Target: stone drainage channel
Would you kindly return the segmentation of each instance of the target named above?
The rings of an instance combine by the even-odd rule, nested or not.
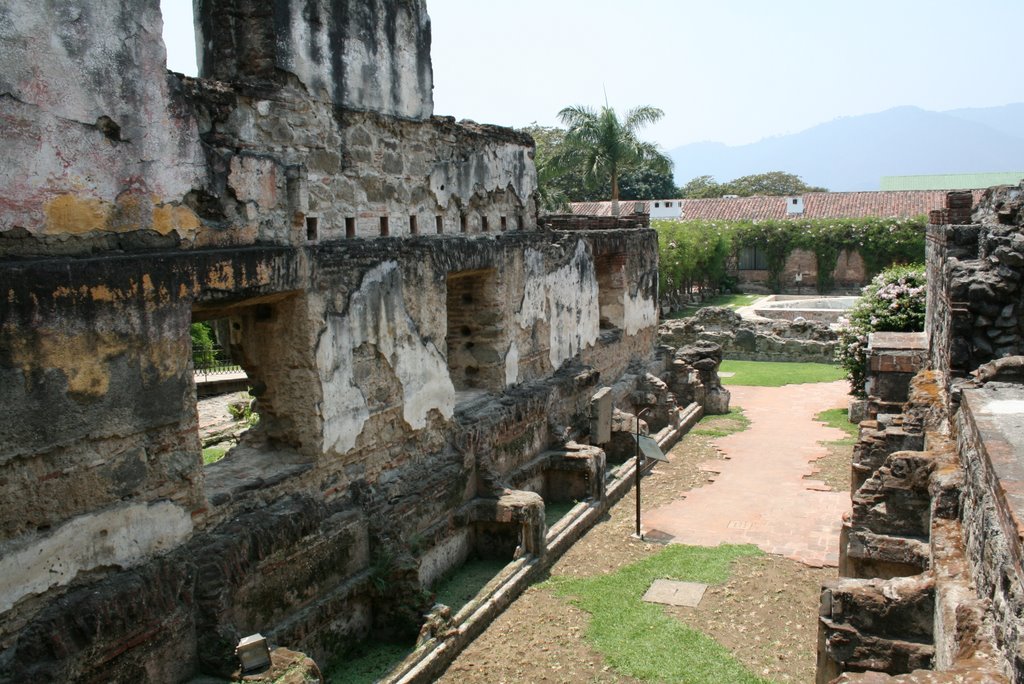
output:
[[[423,643],[380,681],[390,684],[416,684],[435,680],[469,643],[474,639],[545,570],[549,567],[615,503],[631,490],[635,481],[636,458],[630,458],[610,473],[605,498],[600,501],[587,501],[578,503],[546,532],[546,553],[541,557],[528,555],[509,563],[471,600],[453,616],[447,630]],[[653,436],[663,451],[668,451],[703,415],[703,408],[694,403],[678,410],[677,428],[669,425]],[[653,468],[655,462],[648,460],[644,466],[644,473]]]

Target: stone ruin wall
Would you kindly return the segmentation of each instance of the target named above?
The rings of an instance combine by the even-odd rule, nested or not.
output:
[[[281,2],[269,13],[245,0],[196,3],[204,46],[199,80],[166,72],[157,1],[99,0],[77,8],[15,0],[0,9],[0,142],[12,162],[0,169],[0,401],[0,680],[182,681],[196,672],[231,674],[238,637],[257,631],[321,658],[367,633],[396,633],[419,620],[419,590],[495,538],[506,552],[542,553],[542,497],[503,501],[517,487],[544,491],[546,472],[566,468],[564,445],[588,440],[591,395],[611,385],[617,406],[635,410],[636,387],[661,402],[667,386],[649,373],[671,373],[672,355],[656,357],[657,247],[654,231],[577,225],[564,232],[538,229],[531,139],[512,131],[432,116],[429,23],[423,2]],[[254,388],[260,421],[224,461],[202,467],[188,329],[192,320],[230,318],[235,348]],[[603,473],[600,449],[590,449],[584,478]]]
[[[1024,585],[1020,501],[1022,437],[1018,420],[1024,401],[1024,359],[1021,355],[1020,282],[1024,260],[1021,208],[1024,186],[990,188],[972,213],[971,193],[949,193],[945,209],[931,213],[927,244],[928,286],[927,341],[913,341],[903,352],[888,344],[872,369],[873,375],[905,374],[903,365],[883,363],[887,357],[911,358],[927,345],[927,367],[912,379],[909,392],[895,383],[876,382],[874,419],[863,422],[853,458],[853,513],[844,526],[839,579],[824,586],[819,627],[818,682],[883,682],[1024,681],[1024,662],[1020,658]]]
[[[677,347],[702,342],[718,344],[729,358],[738,360],[833,363],[837,334],[826,324],[813,321],[763,320],[744,319],[736,311],[723,307],[704,307],[690,317],[663,321],[659,330],[661,339]]]

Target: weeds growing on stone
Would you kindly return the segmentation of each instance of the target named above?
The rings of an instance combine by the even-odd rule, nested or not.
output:
[[[370,684],[381,679],[407,657],[412,650],[412,644],[397,644],[367,640],[354,647],[346,656],[340,659],[328,673],[326,679],[329,684]]]
[[[579,578],[556,576],[545,583],[592,616],[586,637],[614,669],[623,674],[646,681],[697,682],[704,684],[762,683],[768,681],[751,673],[715,640],[667,615],[663,606],[643,602],[642,597],[655,579],[664,578],[715,584],[727,581],[732,560],[762,553],[753,545],[722,545],[712,548],[672,544],[654,555],[622,568],[615,573]]]
[[[498,574],[507,565],[508,559],[470,559],[439,582],[435,588],[436,597],[435,602],[448,605],[453,616],[482,590],[486,584]]]
[[[218,446],[213,446],[202,449],[203,465],[209,465],[222,459],[226,453],[228,449]]]
[[[721,363],[720,372],[735,374],[722,379],[724,385],[736,385],[778,387],[789,384],[828,382],[845,379],[846,375],[844,369],[837,365],[816,363],[772,362],[725,360]]]

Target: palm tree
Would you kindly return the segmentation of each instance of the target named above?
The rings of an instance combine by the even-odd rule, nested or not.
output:
[[[582,168],[587,179],[592,180],[610,179],[614,216],[619,214],[619,192],[618,181],[621,174],[645,164],[666,172],[672,168],[672,161],[658,150],[654,144],[637,139],[637,132],[645,125],[659,121],[664,115],[663,110],[649,106],[641,106],[627,111],[624,119],[620,121],[614,109],[605,104],[598,112],[587,106],[574,106],[565,108],[559,112],[559,118],[568,128],[562,153],[559,162],[560,166]]]

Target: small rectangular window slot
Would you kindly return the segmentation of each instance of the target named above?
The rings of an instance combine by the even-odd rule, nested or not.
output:
[[[517,226],[519,230],[525,230],[525,215],[519,212],[517,220],[518,226]]]
[[[463,233],[467,232],[468,226],[468,220],[466,215],[462,214],[460,217],[460,229]]]
[[[443,217],[439,215],[435,217],[436,229],[436,234],[443,234]]]
[[[380,216],[380,236],[389,236],[389,218],[386,216]]]
[[[311,216],[307,216],[305,220],[306,224],[306,239],[309,241],[314,241],[318,240],[318,217]]]
[[[410,235],[418,235],[417,217],[414,215],[410,215],[409,220]]]
[[[489,222],[487,216],[481,216],[481,232],[489,232]]]
[[[502,231],[506,231],[507,229],[507,217],[503,215],[500,218],[500,230]]]
[[[345,234],[346,238],[352,238],[356,237],[356,221],[354,217],[345,217]]]

